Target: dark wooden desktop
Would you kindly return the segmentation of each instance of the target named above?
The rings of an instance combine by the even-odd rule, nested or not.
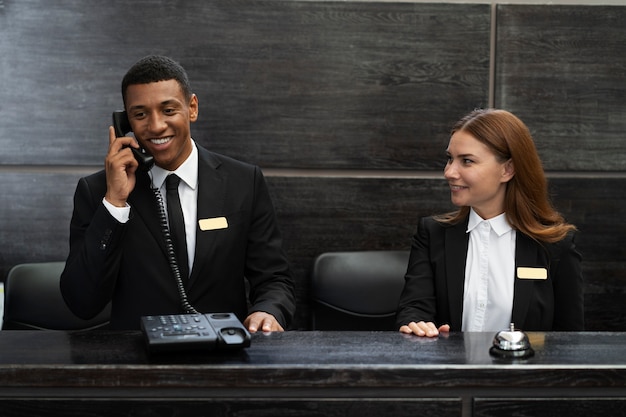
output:
[[[304,331],[253,335],[251,347],[240,351],[221,353],[192,353],[149,356],[139,332],[106,332],[1,331],[0,336],[0,415],[5,416],[40,416],[63,415],[98,416],[174,416],[197,415],[236,416],[499,416],[507,415],[562,416],[619,415],[626,409],[626,333],[528,333],[536,355],[528,360],[509,362],[492,358],[488,352],[494,333],[454,333],[434,339],[419,338],[394,332],[310,332]]]

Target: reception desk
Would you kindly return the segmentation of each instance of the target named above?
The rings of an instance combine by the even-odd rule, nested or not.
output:
[[[149,355],[139,332],[96,332],[1,331],[0,336],[0,416],[49,416],[56,415],[95,416],[359,416],[563,416],[622,415],[626,409],[626,333],[528,333],[536,355],[526,360],[509,361],[492,358],[489,353],[494,333],[451,333],[432,340],[393,332],[290,332],[253,335],[251,347],[239,351]]]

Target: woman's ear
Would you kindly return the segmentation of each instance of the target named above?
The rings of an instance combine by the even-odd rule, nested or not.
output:
[[[507,182],[511,180],[514,176],[515,174],[515,170],[514,165],[512,159],[508,159],[503,165],[502,183],[503,182]]]

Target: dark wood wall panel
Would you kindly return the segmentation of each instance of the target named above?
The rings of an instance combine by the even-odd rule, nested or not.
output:
[[[73,205],[73,194],[80,174],[67,174],[36,172],[0,172],[0,194],[3,202],[0,206],[0,275],[3,280],[10,268],[18,263],[29,262],[65,260],[69,250],[69,226]]]
[[[10,267],[20,262],[62,260],[67,256],[72,197],[79,176],[99,169],[106,152],[110,111],[121,107],[119,84],[124,72],[140,57],[152,52],[170,55],[185,65],[200,99],[201,119],[193,127],[194,138],[213,150],[275,170],[268,180],[297,282],[299,307],[295,328],[309,327],[308,284],[313,258],[324,251],[379,249],[408,249],[419,217],[452,209],[441,173],[450,124],[470,109],[488,105],[491,6],[486,4],[437,4],[400,2],[219,0],[171,3],[160,0],[89,2],[80,1],[0,0],[0,148],[0,274],[3,278]],[[581,230],[579,246],[584,258],[588,330],[626,330],[626,249],[621,242],[626,233],[624,175],[626,104],[624,77],[626,65],[626,7],[498,5],[495,52],[495,104],[519,115],[530,126],[547,169],[564,171],[550,180],[556,206]],[[416,173],[415,178],[374,175],[379,170]],[[288,174],[292,168],[314,168],[297,177]],[[332,168],[337,176],[326,176],[315,168]],[[86,165],[81,171],[68,166]]]
[[[267,167],[314,167],[422,169],[438,167],[433,158],[442,154],[451,120],[475,107],[487,105],[488,89],[490,11],[488,5],[403,3],[221,0],[175,3],[153,0],[134,2],[111,0],[105,2],[21,0],[4,2],[0,14],[0,52],[3,58],[0,68],[0,101],[4,116],[0,128],[0,164],[100,164],[107,142],[111,111],[122,106],[119,85],[126,70],[141,57],[150,53],[168,54],[181,62],[187,69],[200,102],[200,118],[192,130],[195,139],[217,151]]]
[[[300,178],[270,177],[269,181],[283,232],[286,248],[298,281],[299,309],[298,314],[299,324],[308,323],[308,284],[310,269],[315,256],[326,251],[381,249],[409,250],[419,217],[451,210],[448,188],[443,179],[371,178]],[[617,215],[626,204],[626,194],[622,178],[551,178],[550,184],[555,206],[571,222],[577,225],[580,231],[578,246],[583,256],[583,271],[586,283],[586,322],[589,330],[611,330],[626,329],[626,318],[622,312],[626,301],[626,250],[621,242],[626,234],[626,219]]]
[[[510,398],[503,399],[485,398],[477,398],[474,402],[472,415],[476,417],[495,417],[505,415],[530,416],[537,417],[550,417],[556,414],[571,417],[582,417],[604,415],[621,415],[626,405],[626,401],[619,393],[614,396],[600,399],[587,397],[579,398]]]
[[[626,326],[624,318],[626,302],[626,251],[623,241],[626,231],[623,220],[626,146],[624,141],[626,129],[626,28],[626,7],[557,5],[497,5],[495,106],[510,110],[522,118],[531,129],[544,164],[549,169],[570,172],[571,178],[557,180],[561,187],[556,197],[572,222],[581,228],[581,242],[587,283],[586,300],[587,328],[593,329],[623,330]],[[601,179],[586,171],[612,171],[616,173],[615,179]],[[591,190],[591,184],[597,184],[598,188]]]
[[[608,6],[498,5],[497,15],[496,105],[514,112],[526,122],[533,132],[541,155],[546,167],[553,170],[624,171],[626,154],[624,143],[626,128],[626,39],[626,7]]]
[[[328,178],[271,176],[267,178],[283,234],[284,242],[296,279],[299,305],[295,327],[307,328],[310,318],[308,294],[310,269],[315,256],[327,251],[385,249],[409,250],[419,217],[450,210],[449,192],[444,180],[432,178]],[[626,219],[609,215],[626,205],[626,193],[619,178],[575,179],[553,178],[550,182],[557,208],[580,229],[579,248],[583,255],[587,300],[587,324],[589,329],[606,330],[626,329],[626,318],[620,311],[626,303],[626,265],[622,238],[626,233]],[[0,195],[11,196],[11,204],[0,205],[0,223],[2,227],[2,250],[0,254],[0,274],[4,277],[11,265],[31,261],[64,260],[67,255],[69,227],[74,189],[80,174],[73,172],[43,175],[35,173],[1,174]]]
[[[585,298],[586,330],[626,330],[626,317],[624,313],[626,304],[626,248],[623,243],[626,232],[626,221],[622,214],[626,205],[626,191],[624,187],[625,178],[618,176],[612,178],[594,177],[583,178],[553,178],[550,182],[555,205],[569,221],[578,226],[580,232],[578,246],[583,256],[583,271],[586,284]]]
[[[425,400],[420,398],[398,400],[394,398],[390,399],[352,397],[344,398],[289,399],[289,398],[271,399],[271,406],[268,401],[255,398],[228,398],[216,400],[167,399],[163,401],[112,398],[98,399],[89,398],[80,401],[62,400],[38,397],[34,398],[0,399],[4,417],[20,417],[25,415],[41,417],[55,417],[59,415],[88,415],[92,417],[107,416],[129,417],[139,415],[152,415],[156,416],[167,415],[198,415],[198,410],[202,410],[202,415],[223,416],[241,416],[255,417],[271,415],[273,417],[304,417],[360,415],[368,416],[377,415],[392,415],[396,417],[411,417],[418,415],[425,417],[455,417],[461,415],[461,399],[438,398]]]

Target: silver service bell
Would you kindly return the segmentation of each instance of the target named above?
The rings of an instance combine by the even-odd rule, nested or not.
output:
[[[513,323],[511,323],[509,329],[500,331],[494,336],[492,347],[490,349],[490,354],[497,357],[502,358],[522,359],[530,357],[534,355],[534,351],[531,346],[527,335],[522,330],[516,330]]]

